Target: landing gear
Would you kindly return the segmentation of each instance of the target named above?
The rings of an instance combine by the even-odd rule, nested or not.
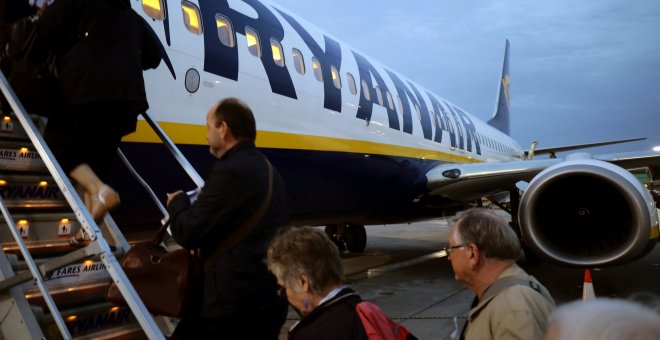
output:
[[[366,231],[364,225],[350,224],[351,225],[339,224],[330,224],[325,227],[325,232],[335,244],[341,252],[345,249],[353,253],[363,252],[365,249],[367,240]]]
[[[343,229],[345,229],[345,225],[342,225],[342,231],[340,234],[339,229],[339,228],[337,224],[328,224],[330,225],[326,225],[325,230],[326,235],[330,238],[337,247],[340,252],[346,249],[343,238]]]
[[[346,230],[345,237],[346,246],[349,251],[355,253],[361,252],[365,251],[367,239],[365,227],[362,225],[349,225]]]

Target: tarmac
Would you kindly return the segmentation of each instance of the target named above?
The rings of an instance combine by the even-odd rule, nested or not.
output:
[[[381,225],[367,226],[368,243],[365,252],[359,254],[343,253],[342,257],[348,284],[365,299],[375,303],[389,316],[406,327],[420,339],[449,339],[452,332],[462,327],[474,294],[455,280],[450,264],[440,249],[447,245],[449,228],[446,218],[413,224]],[[660,247],[656,246],[649,255],[631,264],[605,268],[591,268],[595,296],[627,298],[637,293],[651,293],[660,297],[660,283],[657,279],[660,275]],[[545,263],[529,265],[519,261],[522,267],[546,286],[557,303],[561,304],[581,298],[584,273],[583,269],[561,267]],[[288,319],[282,330],[280,339],[286,339],[287,330],[300,317],[290,308]]]

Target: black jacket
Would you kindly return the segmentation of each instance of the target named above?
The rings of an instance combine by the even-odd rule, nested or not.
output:
[[[366,332],[356,308],[357,304],[363,300],[351,288],[344,288],[333,298],[324,302],[307,315],[302,318],[289,332],[289,340],[303,340],[307,339],[324,340],[357,340],[368,339]]]
[[[176,195],[168,205],[171,221],[171,228],[174,239],[182,246],[188,249],[200,248],[203,256],[208,257],[218,245],[244,224],[258,209],[266,195],[268,183],[268,170],[265,156],[257,150],[253,142],[240,142],[215,163],[196,202],[192,206],[187,195]],[[212,266],[213,270],[204,279],[203,301],[199,307],[198,314],[206,318],[213,318],[225,315],[234,315],[262,309],[281,302],[277,294],[278,287],[275,278],[267,269],[265,262],[267,247],[277,230],[288,223],[289,213],[284,185],[277,171],[273,169],[273,188],[270,205],[262,219],[246,237]]]
[[[60,54],[60,76],[62,91],[69,104],[78,105],[90,102],[114,101],[135,102],[135,113],[146,108],[146,99],[142,71],[159,65],[161,59],[160,42],[155,34],[144,20],[131,9],[129,0],[57,0],[50,5],[39,20],[40,30],[48,44]]]

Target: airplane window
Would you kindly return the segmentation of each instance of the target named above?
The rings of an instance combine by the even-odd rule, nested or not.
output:
[[[375,88],[377,97],[377,101],[379,105],[383,106],[383,97],[380,89],[379,86],[376,86]]]
[[[388,106],[390,110],[392,110],[394,109],[392,96],[391,95],[389,91],[386,91],[386,95],[388,103]]]
[[[417,115],[418,120],[420,121],[422,120],[421,118],[421,114],[420,107],[416,104],[415,103],[415,108]]]
[[[341,89],[341,80],[338,72],[335,66],[333,65],[331,65],[331,73],[333,81],[334,86],[338,89]]]
[[[248,50],[249,50],[251,54],[259,58],[261,57],[261,49],[259,39],[257,33],[251,28],[247,27],[246,26],[245,31],[247,42]]]
[[[187,29],[191,32],[195,34],[202,34],[202,28],[200,15],[199,10],[196,5],[187,1],[182,1],[181,5],[183,13],[184,19],[184,23]]]
[[[294,60],[294,64],[296,69],[299,74],[305,74],[305,69],[304,60],[301,52],[297,49],[293,48],[292,51],[293,58]]]
[[[322,71],[320,63],[316,57],[312,57],[312,65],[314,72],[315,78],[322,83],[323,79]]]
[[[397,103],[399,112],[403,113],[403,104],[401,99],[400,96],[397,95]]]
[[[364,94],[364,98],[367,100],[371,101],[371,92],[369,92],[369,85],[367,85],[367,81],[363,79],[362,80],[362,91]]]
[[[435,127],[436,123],[435,115],[433,111],[431,111],[429,112],[432,119],[431,118],[431,123],[432,127],[436,128]]]
[[[162,0],[142,0],[142,7],[145,13],[150,17],[157,20],[164,20],[165,16],[165,11],[164,13],[163,7]]]
[[[215,21],[216,19],[216,26],[218,31],[218,35],[219,39],[223,45],[230,47],[234,47],[235,45],[234,36],[234,32],[232,26],[230,22],[226,17],[216,14]]]
[[[370,95],[369,86],[368,86],[366,81],[364,80],[361,81],[362,86],[362,90],[366,99],[370,101],[371,99]]]
[[[353,95],[357,94],[357,91],[354,77],[353,76],[351,73],[347,73],[347,77],[350,91]]]
[[[273,38],[271,38],[271,46],[273,59],[276,65],[281,66],[279,67],[284,67],[285,63],[282,52],[282,48],[280,42]]]

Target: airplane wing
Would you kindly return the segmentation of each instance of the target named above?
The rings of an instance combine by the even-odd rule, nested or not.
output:
[[[563,146],[544,148],[539,148],[534,150],[534,154],[537,155],[545,154],[562,152],[581,149],[602,146],[638,141],[648,139],[644,137],[642,138],[638,138],[619,140],[608,141],[602,142],[583,144],[579,144]],[[529,151],[525,151],[525,156],[528,156]]]
[[[524,160],[519,161],[454,164],[447,164],[438,166],[428,171],[426,175],[428,180],[427,185],[430,195],[438,195],[458,201],[467,201],[505,191],[512,187],[519,181],[528,181],[548,166],[561,162],[563,159],[556,158],[554,159]]]
[[[579,153],[571,154],[564,158],[535,159],[505,162],[487,162],[481,163],[447,164],[438,166],[428,171],[426,175],[428,181],[427,185],[430,195],[437,195],[459,201],[467,201],[509,190],[519,181],[529,182],[539,173],[548,167],[571,159],[594,159],[611,163],[626,169],[642,167],[649,167],[654,174],[660,175],[660,153],[654,152],[631,152],[591,156],[586,153]]]
[[[617,153],[598,155],[594,156],[594,159],[596,159],[612,163],[627,169],[643,167],[649,167],[655,176],[660,177],[660,152],[627,152],[625,153]]]

